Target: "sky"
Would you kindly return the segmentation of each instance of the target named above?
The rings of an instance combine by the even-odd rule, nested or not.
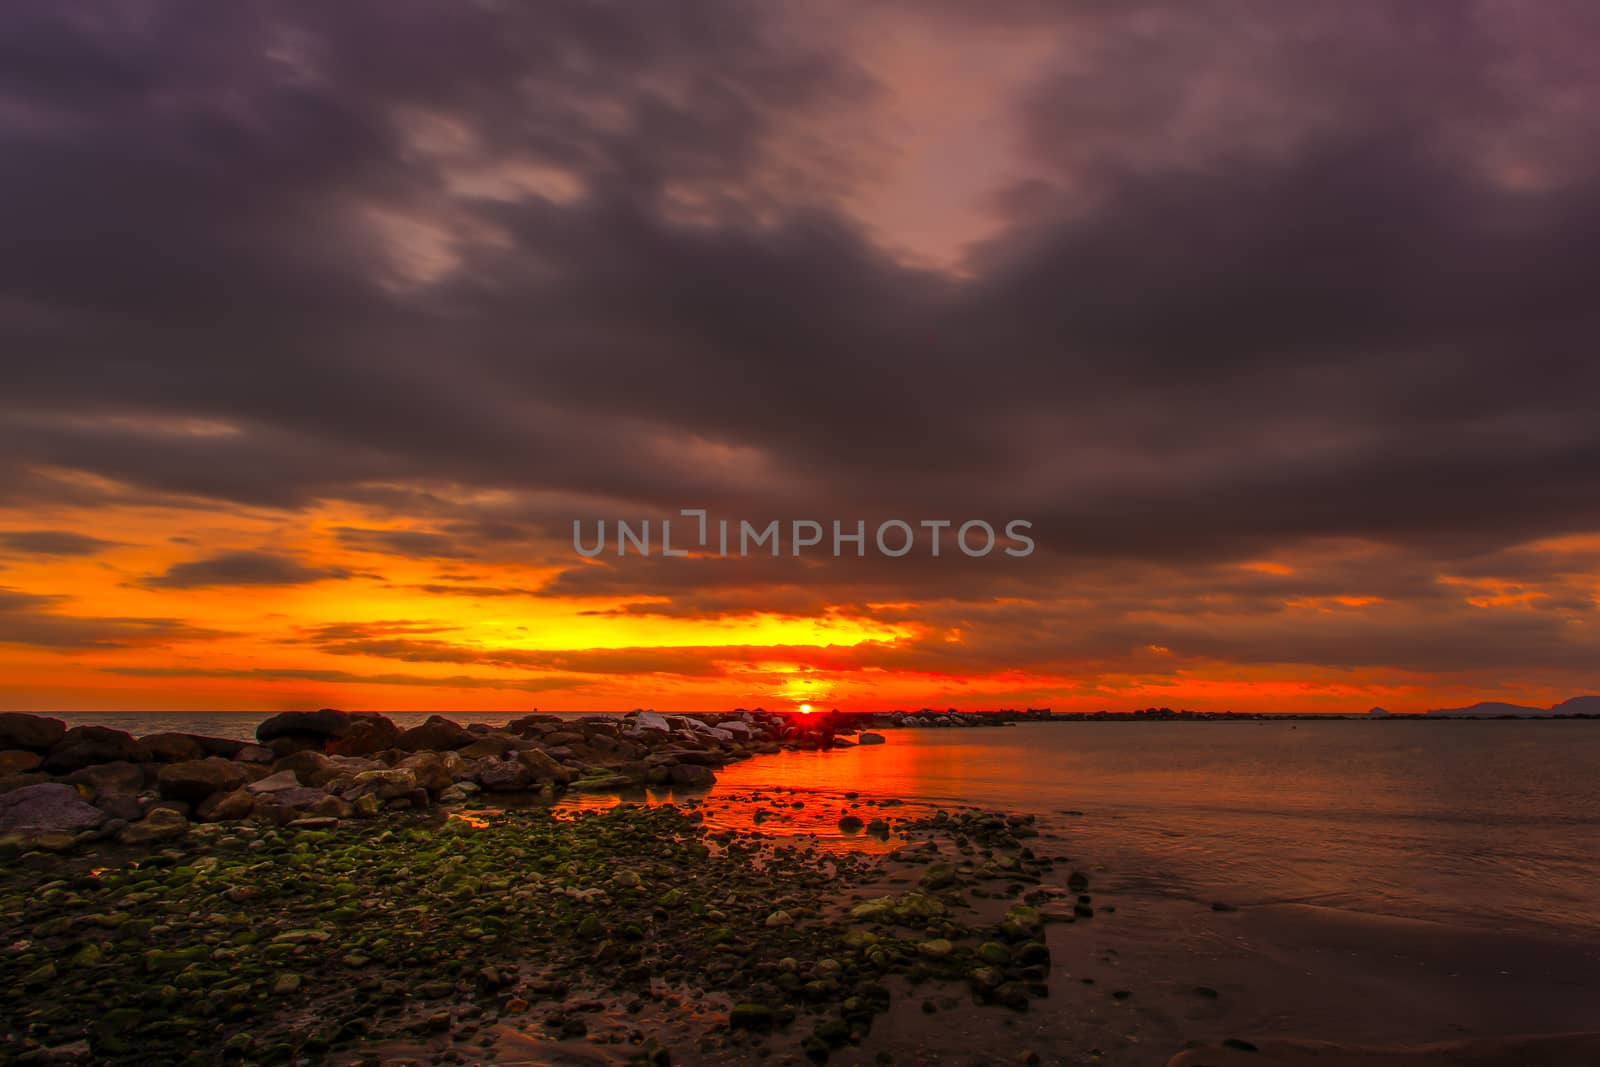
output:
[[[0,709],[608,710],[833,707],[1416,711],[1486,698],[1542,703],[1600,689],[1600,257],[1600,8],[1581,2],[896,2],[197,2],[14,0],[0,15]],[[579,555],[572,524],[674,519],[685,507],[737,521],[1031,521],[1032,554],[864,556]]]

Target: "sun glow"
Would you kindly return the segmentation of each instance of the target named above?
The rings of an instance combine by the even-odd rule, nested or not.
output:
[[[813,710],[813,706],[809,704],[800,704],[799,709],[802,715],[807,715],[811,714]]]

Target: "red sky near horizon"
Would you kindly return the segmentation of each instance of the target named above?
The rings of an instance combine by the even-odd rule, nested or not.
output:
[[[1591,249],[1600,241],[1600,14],[1580,6],[1235,4],[749,4],[710,0],[632,6],[419,4],[401,19],[380,5],[140,7],[138,14],[20,3],[0,16],[0,184],[14,210],[0,224],[0,709],[353,709],[462,711],[914,707],[1409,712],[1496,698],[1545,705],[1600,688],[1600,377]],[[905,558],[580,558],[571,545],[572,521],[665,519],[696,506],[736,520],[1029,519],[1038,549],[1025,559]]]

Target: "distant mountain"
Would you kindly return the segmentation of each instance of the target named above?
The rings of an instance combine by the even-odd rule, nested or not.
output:
[[[1439,709],[1431,709],[1426,713],[1431,716],[1476,717],[1539,717],[1569,715],[1600,715],[1600,696],[1588,695],[1572,698],[1549,708],[1544,708],[1500,702],[1481,702],[1467,707]]]

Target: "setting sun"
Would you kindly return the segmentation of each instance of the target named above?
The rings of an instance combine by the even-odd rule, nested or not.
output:
[[[798,707],[801,714],[808,715],[814,710],[811,704],[802,704]]]

